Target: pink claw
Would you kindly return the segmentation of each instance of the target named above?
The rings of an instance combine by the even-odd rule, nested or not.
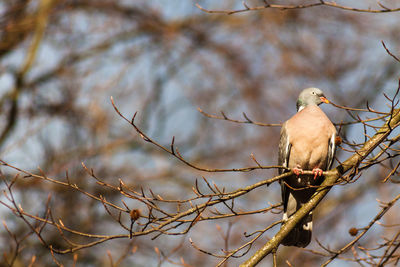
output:
[[[317,167],[315,167],[312,171],[314,175],[314,180],[318,177],[323,175],[323,170]]]
[[[303,174],[303,171],[299,165],[296,166],[296,167],[292,169],[293,171],[296,175],[296,176],[300,176],[298,175]]]

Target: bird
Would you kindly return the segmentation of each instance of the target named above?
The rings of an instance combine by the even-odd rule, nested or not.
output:
[[[323,171],[329,170],[332,166],[336,148],[335,140],[337,135],[335,127],[324,112],[320,109],[319,105],[323,103],[331,103],[325,96],[322,90],[312,87],[303,90],[300,94],[296,103],[297,113],[284,123],[283,123],[280,134],[278,164],[289,169],[279,169],[279,175],[288,172],[290,168],[294,174],[280,180],[283,206],[283,224],[298,210],[306,203],[308,202],[316,190],[316,186],[320,185],[324,179],[323,175]],[[305,247],[311,242],[312,230],[312,211],[301,220],[283,240],[281,244],[287,246]],[[303,174],[303,170],[311,170],[314,175],[307,175]]]

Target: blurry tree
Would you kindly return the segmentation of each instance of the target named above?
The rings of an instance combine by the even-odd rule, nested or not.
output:
[[[399,192],[399,129],[398,91],[400,42],[399,2],[345,1],[269,1],[198,1],[184,1],[40,0],[34,1],[8,0],[0,3],[0,133],[2,190],[0,211],[3,223],[0,235],[1,266],[157,266],[235,266],[245,262],[249,266],[265,257],[262,263],[280,266],[312,266],[337,262],[338,266],[369,265],[395,265],[400,258]],[[281,207],[276,163],[280,124],[295,112],[295,101],[300,90],[312,86],[320,87],[336,105],[324,107],[344,141],[337,153],[337,169],[326,173],[326,184],[314,198],[319,201],[331,189],[316,209],[313,242],[306,248],[281,247],[274,253],[282,237],[302,214],[295,215],[280,231]],[[313,200],[305,209],[313,209],[317,203]]]

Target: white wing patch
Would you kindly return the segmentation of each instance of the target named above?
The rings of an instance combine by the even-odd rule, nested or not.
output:
[[[312,231],[312,226],[313,224],[311,219],[308,223],[307,221],[307,224],[303,224],[303,229],[307,231]],[[314,212],[311,211],[308,216],[312,217],[312,213]]]
[[[312,231],[312,221],[308,222],[307,224],[303,225],[303,229],[308,231]]]
[[[283,216],[283,220],[285,223],[288,219],[287,213],[285,212],[284,212]]]
[[[327,169],[330,169],[334,160],[335,150],[335,142],[336,134],[333,134],[330,139],[329,148],[329,150],[328,150],[330,154],[328,157],[328,164]]]
[[[285,151],[284,155],[289,155],[290,144],[289,139],[287,136],[285,145],[284,148],[285,146]],[[288,158],[290,157],[285,156],[283,160],[282,166],[283,166],[287,168],[288,168]]]

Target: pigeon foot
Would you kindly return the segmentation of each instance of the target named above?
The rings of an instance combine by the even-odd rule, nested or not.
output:
[[[317,167],[315,167],[312,171],[312,172],[314,175],[314,180],[318,177],[322,176],[323,174],[323,170]]]
[[[292,169],[293,171],[296,175],[296,176],[300,176],[299,175],[304,173],[303,170],[300,165],[297,165],[296,167]]]

